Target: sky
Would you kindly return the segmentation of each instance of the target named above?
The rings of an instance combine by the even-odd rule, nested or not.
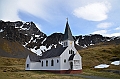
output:
[[[83,35],[96,34],[100,34],[104,36],[110,36],[108,37],[115,36],[120,36],[120,4],[119,6],[120,0],[0,0],[0,20],[7,21],[12,21],[12,22],[16,21],[31,22],[31,21],[35,23],[38,28],[44,33],[48,35],[50,35],[53,33],[64,33],[65,26],[67,21],[66,18],[68,18],[68,20],[72,33],[74,36]]]

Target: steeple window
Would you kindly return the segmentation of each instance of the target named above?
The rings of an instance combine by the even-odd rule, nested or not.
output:
[[[69,50],[69,54],[74,54],[74,51],[73,50]]]
[[[64,46],[66,47],[68,45],[67,42],[64,42]]]

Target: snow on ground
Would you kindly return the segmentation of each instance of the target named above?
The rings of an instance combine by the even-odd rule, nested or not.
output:
[[[64,45],[63,44],[60,40],[59,43],[60,45]]]
[[[80,47],[84,48],[87,48],[87,45],[84,44],[85,45]]]
[[[40,37],[40,35],[35,35],[35,37]]]
[[[120,61],[115,61],[110,64],[116,65],[120,65]]]
[[[74,42],[79,46],[79,39],[76,40],[78,41]]]
[[[44,52],[50,50],[52,46],[49,46],[47,49],[46,46],[40,46],[40,49],[35,50],[35,46],[33,49],[29,49],[33,52],[36,53],[36,54],[41,56],[42,54],[42,50]]]
[[[5,31],[1,29],[0,32],[1,32]]]
[[[95,44],[91,44],[89,45],[93,45]]]
[[[38,55],[41,55],[42,53],[40,49],[34,50],[36,49],[30,49],[30,50]]]
[[[57,46],[57,44],[53,46],[56,48]]]
[[[111,65],[103,64],[101,64],[94,67],[95,68],[107,68]]]
[[[46,38],[40,43],[43,44],[43,42],[48,38]]]

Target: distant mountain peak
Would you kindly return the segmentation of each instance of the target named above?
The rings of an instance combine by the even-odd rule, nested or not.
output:
[[[0,38],[5,39],[9,41],[14,41],[18,42],[26,48],[30,50],[35,53],[39,54],[51,49],[53,47],[51,46],[56,46],[60,44],[62,44],[62,42],[61,42],[63,39],[63,34],[61,33],[54,33],[48,36],[44,33],[39,30],[34,23],[35,22],[25,22],[19,21],[13,22],[7,21],[9,22],[5,22],[1,20],[0,23]],[[89,47],[89,46],[94,45],[101,42],[105,42],[109,41],[118,40],[120,39],[120,37],[105,37],[99,34],[92,34],[83,36],[81,35],[77,36],[73,36],[73,37],[75,41],[75,47],[76,45],[78,49]]]

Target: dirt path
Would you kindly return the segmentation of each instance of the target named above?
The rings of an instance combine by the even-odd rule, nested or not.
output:
[[[64,75],[75,76],[82,77],[88,79],[110,79],[112,78],[108,78],[96,76],[90,75],[92,76],[90,76],[79,74],[62,74]]]

